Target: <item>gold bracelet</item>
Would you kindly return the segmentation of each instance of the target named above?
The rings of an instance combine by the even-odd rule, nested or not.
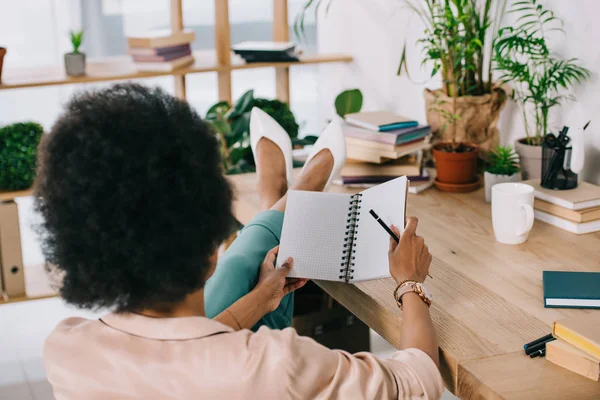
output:
[[[225,309],[225,311],[227,311],[231,316],[238,326],[240,328],[237,330],[242,330],[242,328],[240,324],[233,313],[228,309]]]
[[[399,301],[397,297],[397,293],[400,288],[405,284],[410,282],[417,283],[419,282],[409,279],[404,279],[399,283],[393,293],[394,298],[396,301],[397,302]]]

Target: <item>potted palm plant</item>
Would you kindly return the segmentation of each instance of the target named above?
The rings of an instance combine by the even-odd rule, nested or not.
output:
[[[496,125],[507,96],[503,89],[493,83],[491,66],[493,46],[507,0],[403,0],[421,19],[426,27],[424,37],[418,41],[423,50],[423,64],[429,63],[432,67],[431,73],[432,77],[440,73],[442,78],[442,87],[437,90],[425,89],[427,120],[437,138],[447,142],[465,142],[477,145],[484,155],[492,148],[497,146],[499,133]],[[407,68],[406,42],[402,52],[398,73],[409,72]],[[451,129],[446,129],[449,122]]]
[[[499,133],[496,125],[507,96],[503,89],[492,83],[491,53],[495,50],[493,44],[508,0],[398,0],[398,4],[405,4],[417,14],[426,26],[425,35],[419,42],[424,50],[424,62],[432,64],[431,76],[441,73],[442,79],[442,88],[438,90],[425,89],[427,120],[433,132],[440,140],[450,142],[466,142],[477,145],[484,154],[497,145]],[[295,18],[294,29],[297,37],[301,39],[304,35],[304,23],[306,14],[311,7],[317,8],[325,4],[328,10],[332,0],[306,0]],[[408,76],[406,42],[404,44],[397,75],[404,71]],[[452,119],[451,129],[446,129],[450,114],[457,117]]]
[[[541,174],[542,144],[543,137],[549,132],[549,115],[551,110],[565,101],[574,97],[568,91],[576,83],[580,83],[590,77],[590,71],[577,63],[577,59],[561,59],[551,53],[548,44],[547,34],[552,31],[563,31],[562,22],[553,12],[545,7],[537,0],[521,0],[513,3],[510,11],[519,14],[518,23],[514,26],[508,26],[501,29],[495,45],[495,69],[501,72],[501,82],[511,82],[514,87],[511,97],[516,101],[522,111],[525,137],[516,140],[515,147],[520,159],[523,179],[539,178]]]
[[[85,75],[86,59],[85,53],[80,52],[79,49],[82,43],[83,35],[83,31],[70,31],[70,38],[73,49],[73,51],[64,55],[65,68],[67,76],[81,76]]]
[[[489,165],[484,173],[485,195],[486,202],[491,202],[491,187],[496,184],[507,182],[518,182],[520,179],[520,169],[518,164],[517,155],[511,146],[503,146],[499,145],[494,149],[490,151],[489,158]]]

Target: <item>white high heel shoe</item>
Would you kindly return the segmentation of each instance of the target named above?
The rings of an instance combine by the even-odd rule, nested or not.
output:
[[[274,119],[261,109],[255,107],[251,110],[250,127],[250,131],[251,147],[257,167],[257,173],[258,171],[257,153],[256,149],[259,141],[262,137],[266,137],[278,146],[283,154],[286,166],[286,176],[288,187],[291,187],[293,179],[292,173],[293,169],[292,148],[292,144],[288,134]]]
[[[314,156],[324,149],[329,149],[333,157],[334,164],[330,175],[323,191],[326,190],[334,178],[338,175],[345,164],[346,160],[346,143],[340,122],[337,120],[333,120],[325,129],[315,143],[312,152],[308,157],[304,168],[308,165]]]

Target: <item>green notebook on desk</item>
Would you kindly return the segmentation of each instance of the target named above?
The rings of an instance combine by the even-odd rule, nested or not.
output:
[[[559,271],[543,271],[543,279],[544,303],[546,308],[600,308],[600,272],[581,272]]]

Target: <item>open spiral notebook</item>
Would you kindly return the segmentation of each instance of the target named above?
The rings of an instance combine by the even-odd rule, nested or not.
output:
[[[409,182],[406,177],[400,177],[353,195],[345,194],[299,191],[289,190],[277,263],[278,268],[290,255],[294,260],[294,266],[289,277],[294,277],[347,282],[347,283],[389,277],[388,251],[389,247],[389,235],[368,212],[372,209],[389,225],[395,225],[402,231],[405,219],[406,199]]]

